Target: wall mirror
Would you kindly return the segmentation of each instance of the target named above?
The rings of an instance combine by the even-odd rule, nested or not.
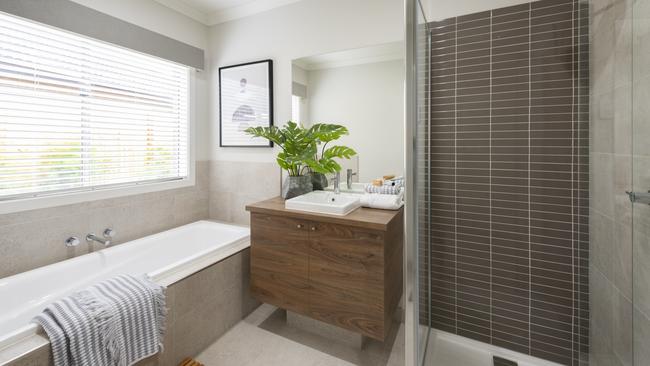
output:
[[[404,145],[403,127],[404,111],[404,46],[402,42],[397,42],[312,56],[293,60],[292,65],[292,120],[301,123],[307,128],[314,123],[334,123],[346,126],[350,134],[341,138],[336,143],[356,149],[357,156],[349,160],[340,161],[341,167],[341,187],[345,188],[347,177],[347,170],[351,169],[357,175],[352,176],[352,182],[365,183],[387,175],[402,176],[404,161],[403,155]]]

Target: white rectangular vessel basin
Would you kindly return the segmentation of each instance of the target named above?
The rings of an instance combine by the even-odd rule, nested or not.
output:
[[[320,191],[314,191],[285,201],[285,208],[295,210],[344,216],[362,206],[359,196],[350,194],[336,194],[332,192]]]

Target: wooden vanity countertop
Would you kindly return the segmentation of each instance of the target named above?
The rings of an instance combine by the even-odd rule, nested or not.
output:
[[[353,226],[376,230],[387,231],[395,219],[402,220],[403,207],[398,210],[386,210],[366,208],[362,207],[352,212],[345,216],[341,216],[286,209],[285,206],[285,200],[280,197],[276,197],[271,199],[251,204],[246,206],[246,210],[250,212],[270,214],[278,215],[295,218],[301,218],[309,220]]]

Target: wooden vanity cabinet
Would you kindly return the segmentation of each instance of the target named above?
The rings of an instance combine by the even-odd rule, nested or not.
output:
[[[344,217],[303,213],[285,210],[283,201],[276,199],[248,206],[251,216],[251,292],[261,301],[353,331],[369,337],[383,341],[390,330],[392,319],[402,293],[403,211],[387,211],[360,209]]]
[[[304,314],[308,308],[304,298],[304,293],[309,290],[309,263],[308,256],[309,246],[307,224],[291,218],[271,215],[253,214],[251,218],[251,242],[256,244],[251,246],[251,290],[260,301],[272,304],[284,309]]]

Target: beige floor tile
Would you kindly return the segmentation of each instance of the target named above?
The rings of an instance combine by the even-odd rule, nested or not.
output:
[[[240,322],[198,356],[197,360],[208,366],[343,366],[402,366],[404,361],[403,326],[396,324],[388,342],[384,344],[371,340],[367,341],[362,350],[301,329],[295,329],[286,324],[286,312],[269,305],[262,305],[245,319]]]

